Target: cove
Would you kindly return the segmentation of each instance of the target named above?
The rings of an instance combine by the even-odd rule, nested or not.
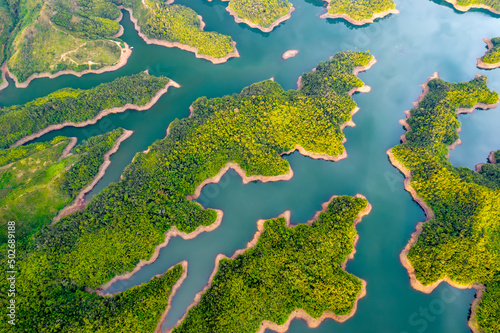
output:
[[[164,327],[172,326],[192,301],[193,296],[205,285],[213,268],[215,255],[221,253],[231,256],[236,249],[243,248],[255,233],[257,219],[274,217],[288,209],[292,210],[292,223],[304,223],[310,218],[332,194],[364,194],[373,206],[373,210],[357,227],[360,236],[355,257],[347,266],[346,270],[367,281],[367,296],[360,300],[357,314],[342,325],[328,320],[313,332],[469,332],[466,321],[474,290],[452,290],[444,283],[430,295],[421,294],[410,287],[406,270],[401,265],[398,257],[418,222],[424,220],[423,212],[403,188],[403,176],[388,163],[385,151],[399,143],[399,136],[405,132],[398,123],[420,92],[420,85],[436,70],[445,81],[469,81],[477,72],[487,75],[492,89],[500,91],[500,70],[486,71],[476,69],[475,59],[485,53],[482,38],[495,36],[500,29],[500,19],[481,11],[459,14],[450,8],[431,1],[396,2],[400,14],[387,17],[368,26],[355,27],[340,20],[326,20],[318,18],[325,10],[321,1],[292,0],[296,9],[290,19],[268,34],[235,23],[225,10],[226,3],[196,0],[183,2],[204,17],[208,29],[231,35],[237,44],[241,57],[220,65],[214,65],[187,52],[146,44],[137,36],[127,14],[122,22],[125,27],[124,40],[134,48],[127,65],[116,72],[35,80],[26,89],[16,89],[12,84],[0,93],[0,106],[23,103],[66,86],[82,88],[89,88],[121,76],[149,69],[151,74],[166,75],[181,84],[183,88],[170,90],[148,111],[110,115],[94,125],[83,128],[68,128],[48,134],[37,140],[46,141],[58,135],[76,136],[81,139],[119,127],[135,131],[111,159],[112,163],[105,176],[88,196],[97,193],[111,182],[118,180],[124,168],[138,151],[143,151],[156,140],[164,137],[166,128],[173,119],[187,117],[189,105],[199,96],[215,97],[237,92],[251,83],[272,77],[286,89],[294,89],[298,76],[342,49],[370,50],[379,62],[359,77],[373,89],[369,94],[356,94],[355,99],[360,109],[353,119],[357,126],[345,129],[348,158],[338,162],[317,161],[293,153],[289,159],[295,175],[289,182],[241,184],[241,179],[232,171],[219,183],[206,186],[199,200],[204,206],[224,210],[224,218],[220,227],[211,233],[205,233],[190,241],[174,238],[162,252],[157,262],[144,268],[130,279],[128,285],[112,285],[116,292],[146,281],[184,258],[189,262],[188,277],[173,299],[172,308]],[[500,119],[498,109],[461,116],[463,144],[451,153],[452,164],[471,167],[485,160],[489,151],[500,148],[500,138],[496,133]],[[301,321],[293,321],[289,332],[307,332],[307,326]],[[283,61],[280,56],[289,48],[301,51],[295,58]]]

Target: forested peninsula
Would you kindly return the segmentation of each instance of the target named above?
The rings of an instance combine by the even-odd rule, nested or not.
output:
[[[0,84],[0,89],[5,87],[7,82],[3,77],[6,73],[14,80],[17,87],[25,87],[34,79],[42,77],[54,77],[64,74],[82,75],[89,72],[98,73],[115,70],[125,65],[132,51],[119,37],[124,32],[119,23],[123,16],[120,9],[124,7],[133,13],[137,31],[141,29],[141,35],[146,41],[170,47],[178,47],[192,52],[215,63],[225,62],[229,57],[239,56],[231,37],[214,32],[203,31],[204,22],[194,11],[186,6],[169,4],[158,0],[78,0],[71,2],[63,0],[0,0],[0,64],[4,64]]]
[[[231,37],[210,31],[204,31],[205,24],[197,13],[188,7],[158,0],[123,0],[123,7],[129,11],[131,15],[131,19],[140,36],[149,44],[155,44],[170,47],[175,47],[195,53],[196,57],[205,59],[217,64],[225,62],[232,57],[239,57],[236,44]]]
[[[372,208],[363,196],[352,197],[333,197],[308,224],[290,225],[290,211],[275,219],[258,221],[258,233],[245,249],[237,251],[230,259],[220,254],[216,260],[216,266],[207,287],[198,295],[185,316],[171,332],[180,332],[239,332],[243,333],[262,332],[267,328],[280,332],[286,331],[293,317],[305,319],[310,327],[316,327],[327,317],[343,322],[352,316],[356,310],[357,300],[365,295],[365,282],[345,271],[345,263],[353,257],[355,244],[357,237],[355,226]]]
[[[465,12],[473,8],[484,9],[496,14],[500,14],[500,0],[444,0],[453,5],[454,8],[459,11]]]
[[[449,149],[460,143],[457,131],[460,127],[457,114],[473,111],[477,108],[486,109],[496,107],[499,99],[498,94],[488,89],[486,76],[478,76],[469,82],[449,83],[439,79],[435,74],[423,87],[423,93],[411,111],[407,111],[407,119],[402,122],[408,132],[402,136],[403,143],[388,151],[391,162],[405,175],[405,187],[426,212],[427,221],[419,224],[409,243],[401,255],[401,261],[408,270],[413,288],[430,293],[440,282],[445,281],[459,288],[477,288],[477,298],[473,305],[469,325],[474,332],[498,332],[500,328],[500,241],[500,179],[496,159],[490,158],[488,165],[483,165],[475,172],[467,168],[453,166],[447,159]]]
[[[230,1],[226,9],[234,18],[237,23],[244,23],[253,28],[256,28],[264,32],[270,32],[281,23],[289,19],[294,9],[293,5],[287,0],[222,0],[225,1]]]
[[[48,95],[22,105],[17,105],[0,109],[0,149],[23,144],[48,132],[68,126],[84,126],[95,122],[104,116],[111,113],[123,112],[128,109],[144,110],[149,108],[167,91],[170,86],[179,86],[174,82],[165,77],[156,77],[143,72],[135,75],[118,78],[111,82],[102,84],[88,90],[64,88]]]
[[[483,39],[487,45],[488,49],[486,53],[483,57],[477,59],[477,67],[485,69],[492,69],[500,67],[500,37],[489,39]]]
[[[399,13],[393,0],[323,0],[328,2],[327,12],[320,17],[323,18],[329,18],[333,19],[340,18],[344,19],[350,23],[356,25],[362,25],[372,23],[377,19],[384,17],[391,14],[397,14]]]
[[[352,52],[341,52],[317,67],[315,71],[303,75],[300,90],[285,91],[276,83],[269,80],[251,85],[238,94],[212,99],[200,98],[193,103],[191,118],[174,121],[169,128],[168,136],[152,145],[147,154],[139,153],[126,169],[118,183],[112,184],[98,194],[81,210],[64,217],[58,222],[44,227],[32,237],[32,242],[25,252],[21,252],[16,263],[18,297],[22,306],[18,308],[17,329],[68,331],[77,331],[81,327],[101,328],[103,318],[114,318],[105,314],[115,308],[105,299],[110,308],[102,307],[91,319],[84,304],[95,305],[97,295],[88,293],[89,288],[96,289],[118,275],[132,270],[140,261],[150,258],[156,246],[164,242],[165,234],[174,227],[183,232],[192,232],[216,222],[218,215],[215,211],[203,208],[187,198],[205,180],[214,176],[229,163],[235,163],[248,175],[275,176],[290,173],[290,165],[281,155],[300,148],[318,158],[345,156],[343,127],[357,108],[350,94],[364,87],[364,83],[353,74],[368,68],[375,62],[370,53]],[[126,322],[131,331],[150,331],[150,327],[157,324],[168,300],[161,296],[162,303],[155,303],[155,312],[149,311],[149,328],[144,323],[133,302],[127,302],[129,316]],[[158,298],[158,289],[148,292],[149,283],[141,287],[140,299],[145,303]]]

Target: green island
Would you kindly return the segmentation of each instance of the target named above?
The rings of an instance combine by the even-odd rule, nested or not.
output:
[[[485,55],[477,60],[478,66],[480,68],[487,69],[491,69],[500,67],[500,37],[496,37],[491,39],[483,39],[487,45],[488,49]]]
[[[357,300],[365,294],[364,282],[355,276],[344,271],[345,263],[353,252],[356,235],[355,224],[360,221],[362,216],[369,213],[370,207],[365,198],[344,196],[331,198],[326,207],[313,221],[291,227],[288,215],[265,221],[259,221],[259,231],[246,250],[238,251],[231,259],[219,254],[214,272],[209,283],[180,323],[172,332],[239,332],[244,333],[263,332],[265,327],[281,332],[285,331],[293,318],[301,318],[306,320],[310,326],[315,327],[325,318],[330,318],[340,321],[346,320],[355,313]]]
[[[491,12],[496,14],[500,14],[500,0],[444,0],[453,5],[455,9],[460,11],[465,12],[473,8],[485,9]]]
[[[328,2],[327,13],[323,14],[320,18],[332,18],[330,19],[342,18],[355,25],[362,25],[375,22],[375,19],[382,18],[390,14],[397,14],[399,13],[393,0],[324,0]]]
[[[18,302],[16,328],[23,330],[69,331],[93,322],[78,306],[92,296],[87,290],[98,288],[116,276],[132,270],[141,260],[150,258],[164,241],[166,231],[202,232],[217,220],[217,212],[204,208],[188,199],[202,182],[217,175],[227,164],[236,163],[243,176],[259,176],[261,180],[271,180],[291,174],[289,163],[280,156],[296,149],[315,158],[334,159],[345,156],[343,128],[357,108],[350,94],[365,87],[363,82],[353,74],[369,68],[375,61],[369,53],[355,52],[343,52],[318,65],[316,71],[303,74],[299,90],[284,91],[277,83],[270,80],[251,85],[238,94],[212,99],[200,98],[192,104],[192,117],[172,122],[167,138],[154,143],[147,154],[138,153],[133,161],[125,170],[119,182],[112,184],[95,196],[84,208],[62,218],[56,223],[47,225],[34,235],[25,250],[17,253],[16,268],[19,272],[16,282]],[[138,331],[146,331],[139,317],[131,318],[130,327]],[[155,295],[142,294],[143,301]],[[157,310],[156,321],[160,320],[161,308]],[[6,287],[3,279],[1,285]]]
[[[476,108],[486,109],[495,107],[498,102],[498,93],[488,90],[486,77],[478,76],[469,82],[449,83],[439,79],[436,74],[423,86],[424,91],[414,109],[408,112],[406,121],[402,122],[408,132],[401,138],[404,143],[393,148],[388,153],[393,164],[406,175],[405,187],[426,212],[427,221],[418,225],[417,230],[401,255],[401,261],[410,273],[412,286],[421,291],[429,293],[443,280],[458,288],[477,288],[477,298],[473,306],[469,325],[474,332],[498,332],[500,327],[500,173],[494,157],[500,157],[500,152],[490,155],[490,163],[478,167],[478,173],[463,167],[454,167],[447,159],[449,149],[460,142],[457,131],[460,126],[457,114],[472,111]]]
[[[0,109],[0,149],[27,142],[48,132],[70,125],[78,125],[94,123],[98,119],[110,113],[122,112],[128,109],[136,109],[141,110],[149,108],[171,86],[177,86],[174,82],[165,77],[156,77],[143,72],[135,75],[118,78],[111,82],[102,84],[87,90],[64,88],[23,105],[17,105]]]
[[[241,23],[245,23],[254,28],[257,28],[264,32],[270,32],[283,21],[289,19],[294,8],[291,3],[287,0],[224,0],[229,2],[228,7],[225,9],[234,17],[236,22]]]
[[[221,63],[226,61],[231,57],[239,57],[235,44],[231,37],[210,31],[203,31],[204,25],[201,17],[194,11],[188,7],[176,4],[171,4],[157,0],[123,0],[123,6],[130,12],[133,23],[140,36],[148,43],[162,45],[168,47],[176,47],[193,52],[197,57],[206,59],[215,63]]]

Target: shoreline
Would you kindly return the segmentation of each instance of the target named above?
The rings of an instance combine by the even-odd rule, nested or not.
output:
[[[2,83],[0,83],[0,91],[8,87],[9,83],[7,80],[6,69],[6,62],[4,62],[4,64],[0,67],[1,77]]]
[[[127,110],[145,111],[152,107],[168,90],[171,87],[180,88],[181,86],[173,80],[169,79],[168,83],[161,89],[151,98],[149,102],[142,106],[128,103],[124,105],[119,107],[115,107],[107,109],[101,111],[93,118],[84,122],[79,123],[69,122],[64,122],[60,124],[56,124],[48,126],[47,128],[43,129],[38,132],[22,138],[10,146],[10,148],[16,147],[24,144],[32,140],[40,137],[52,131],[59,130],[63,128],[68,126],[77,127],[83,127],[94,124],[99,120],[106,116],[110,114],[117,113],[121,113]]]
[[[487,63],[483,62],[483,58],[486,54],[484,56],[476,59],[477,61],[477,67],[481,69],[494,69],[500,67],[500,62],[494,63]],[[487,44],[488,50],[485,52],[488,52],[494,48],[494,46],[491,40],[492,39],[483,38],[483,41]]]
[[[178,48],[182,50],[194,53],[196,58],[204,59],[210,61],[214,64],[219,64],[227,62],[230,58],[234,57],[236,58],[240,57],[239,53],[236,47],[236,42],[234,41],[232,42],[234,51],[221,58],[215,58],[211,56],[199,54],[197,48],[195,47],[179,43],[180,42],[171,42],[164,40],[153,39],[148,37],[143,33],[141,31],[136,19],[133,15],[133,10],[130,8],[125,8],[123,5],[118,8],[126,10],[129,12],[131,21],[134,25],[134,29],[136,30],[138,34],[147,44],[151,44],[158,45],[170,48]],[[205,24],[202,17],[198,15],[200,19],[200,30],[204,31],[203,30]]]
[[[223,211],[216,209],[212,209],[217,212],[217,217],[215,221],[208,226],[198,226],[193,232],[187,233],[178,230],[176,226],[171,227],[165,234],[165,238],[164,242],[156,246],[153,254],[149,260],[140,260],[133,270],[120,275],[115,276],[109,281],[97,288],[96,293],[103,295],[113,295],[116,293],[111,293],[109,294],[102,291],[107,289],[113,284],[118,281],[123,280],[127,280],[140,270],[144,266],[151,264],[156,261],[159,255],[161,249],[167,246],[171,238],[179,236],[185,240],[189,240],[194,238],[203,232],[209,232],[215,230],[221,223],[223,215]]]
[[[488,162],[491,164],[497,164],[498,162],[495,158],[495,151],[491,151],[488,157]],[[475,172],[480,172],[482,168],[483,164],[484,165],[488,163],[480,163],[475,166]]]
[[[287,60],[294,57],[298,55],[299,51],[300,50],[293,49],[292,49],[285,51],[282,55],[282,59],[285,60]]]
[[[460,284],[453,281],[447,276],[429,285],[423,285],[416,277],[415,270],[408,258],[408,254],[410,250],[416,243],[422,231],[424,223],[425,223],[435,218],[434,212],[417,193],[411,185],[411,171],[409,170],[395,158],[392,152],[392,147],[387,152],[391,164],[399,170],[405,176],[404,183],[405,190],[409,192],[416,203],[423,209],[426,216],[426,221],[417,223],[415,232],[413,232],[410,239],[405,247],[400,254],[400,262],[407,271],[410,279],[410,284],[414,289],[427,294],[431,293],[435,288],[443,282],[447,283],[453,287],[461,289],[476,289],[476,297],[472,303],[470,316],[468,320],[469,327],[473,333],[478,333],[482,332],[475,326],[475,317],[476,311],[484,292],[485,288],[485,284],[475,283],[464,285]],[[416,109],[419,105],[429,91],[428,82],[431,80],[439,77],[436,71],[426,82],[421,85],[422,91],[417,100],[413,104]],[[479,103],[471,108],[458,108],[457,114],[473,112],[477,108],[489,108],[496,107],[498,103],[491,105]],[[409,110],[405,111],[406,119],[400,120],[400,124],[405,127],[406,132],[411,130],[411,126],[407,122],[411,115]],[[461,143],[460,138],[455,142],[447,147],[452,150],[457,145]],[[406,133],[401,136],[401,144],[406,143]]]
[[[71,151],[75,146],[77,143],[78,139],[75,137],[69,137],[70,141],[69,142],[63,150],[60,157],[58,158],[57,162],[58,162],[67,157],[71,155]]]
[[[54,73],[45,72],[33,74],[28,77],[25,81],[19,82],[17,77],[9,71],[7,65],[5,65],[5,70],[9,77],[14,81],[16,88],[27,88],[32,81],[36,79],[43,78],[48,78],[52,79],[64,75],[73,75],[77,77],[92,73],[95,74],[100,74],[106,72],[114,71],[126,65],[128,60],[132,53],[132,51],[127,43],[123,42],[126,48],[121,48],[121,54],[119,59],[117,63],[113,65],[105,66],[99,69],[94,70],[92,69],[87,69],[80,72],[77,72],[73,70],[65,70]]]
[[[243,23],[248,25],[249,27],[257,29],[265,33],[269,33],[273,31],[277,26],[291,18],[291,13],[296,9],[292,6],[289,10],[288,13],[280,17],[274,21],[273,22],[269,27],[264,27],[258,24],[254,23],[247,19],[242,18],[238,16],[237,12],[228,6],[227,5],[226,10],[231,16],[233,16],[235,22],[238,23]],[[231,1],[229,0],[221,0],[224,1]]]
[[[280,333],[283,333],[287,331],[291,322],[295,319],[301,319],[305,320],[309,328],[313,328],[317,327],[326,319],[333,319],[340,323],[344,322],[356,314],[358,301],[366,295],[366,281],[360,278],[362,284],[362,288],[355,301],[350,314],[341,316],[329,311],[324,311],[322,315],[318,318],[313,318],[306,313],[303,309],[295,309],[289,316],[286,322],[282,325],[278,325],[272,322],[266,320],[262,321],[261,325],[257,333],[264,333],[265,329],[270,329]],[[174,327],[168,330],[167,333],[172,331],[173,328],[179,326],[186,317],[190,309],[198,305],[201,300],[201,296],[209,289],[215,276],[218,271],[220,260],[225,259],[233,260],[238,256],[256,245],[264,229],[264,222],[268,220],[261,219],[257,221],[258,229],[252,240],[248,242],[246,247],[242,249],[236,250],[232,256],[228,258],[223,254],[218,254],[215,259],[215,266],[210,276],[208,284],[202,290],[196,294],[193,302],[189,305],[184,314],[177,322]],[[369,214],[372,208],[371,204],[367,200],[367,207],[358,213],[358,215],[353,224],[353,228],[356,229],[356,225],[361,221],[363,217]],[[334,195],[326,202],[322,204],[322,210],[316,212],[313,218],[304,224],[311,225],[313,221],[317,219],[322,212],[325,212],[330,202],[339,195]],[[290,223],[290,218],[291,212],[288,210],[276,217],[277,218],[284,217],[286,220],[286,228],[292,228],[296,226]],[[341,265],[345,273],[345,264],[353,258],[356,251],[355,246],[358,238],[358,234],[353,241],[353,251],[347,256],[346,261]],[[367,199],[363,195],[357,194],[353,197]]]
[[[320,18],[325,19],[336,19],[338,18],[343,19],[354,25],[362,25],[374,23],[375,20],[383,18],[391,14],[398,14],[401,12],[395,8],[386,10],[382,12],[378,12],[374,13],[372,17],[367,19],[359,20],[354,19],[347,14],[343,13],[332,14],[328,12],[330,8],[330,4],[328,4],[326,13],[321,15]],[[326,1],[328,0],[323,0]]]
[[[99,166],[98,173],[94,177],[91,183],[81,190],[71,204],[62,209],[53,219],[53,223],[58,222],[62,218],[74,212],[82,209],[85,207],[84,196],[93,189],[96,185],[103,177],[107,169],[111,163],[110,156],[117,152],[122,142],[129,138],[134,132],[134,131],[123,129],[123,133],[117,139],[110,150],[104,154],[104,162]],[[73,137],[71,142],[76,144],[77,139]],[[68,151],[66,156],[68,156],[69,151],[75,146],[73,145]],[[65,147],[65,151],[70,145]],[[64,154],[63,154],[60,159],[62,159]]]
[[[462,12],[466,12],[472,8],[477,9],[484,9],[489,11],[495,14],[499,14],[500,16],[500,11],[499,11],[495,9],[490,6],[483,4],[473,4],[465,6],[459,5],[457,1],[458,0],[444,0],[447,2],[453,5],[453,7],[457,10]]]

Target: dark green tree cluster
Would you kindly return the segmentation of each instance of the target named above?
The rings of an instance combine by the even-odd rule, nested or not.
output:
[[[177,42],[197,49],[199,54],[209,56],[215,58],[221,58],[234,51],[233,41],[230,36],[223,35],[216,32],[200,30],[200,25],[201,21],[196,12],[185,6],[175,4],[170,5],[158,0],[145,0],[146,5],[140,0],[124,0],[123,3],[126,8],[131,8],[133,12],[133,16],[137,19],[137,24],[142,32],[149,38],[167,41],[168,42]]]
[[[13,28],[14,24],[12,16],[11,8],[9,7],[9,3],[5,0],[0,0],[0,65],[5,61],[4,53],[4,48],[7,41],[9,35]],[[0,84],[2,83],[2,79],[0,77]]]
[[[479,173],[463,168],[456,168],[447,160],[448,146],[458,139],[457,129],[460,125],[456,111],[460,108],[469,108],[479,103],[492,104],[498,102],[498,94],[489,90],[484,75],[467,82],[461,83],[449,83],[439,79],[433,79],[428,84],[430,90],[417,108],[411,110],[411,118],[407,120],[412,129],[406,134],[407,142],[392,149],[395,158],[411,171],[412,180],[411,184],[417,193],[434,212],[435,218],[425,223],[417,242],[409,251],[408,258],[415,269],[416,278],[426,286],[446,277],[460,284],[481,283],[487,285],[486,297],[479,309],[477,319],[483,332],[498,332],[498,325],[500,321],[499,300],[492,295],[497,292],[500,281],[500,194],[497,165],[487,166]],[[496,172],[491,172],[491,168],[495,168]]]
[[[25,305],[17,314],[25,320],[19,324],[18,329],[43,330],[57,322],[61,325],[73,325],[65,312],[69,300],[77,301],[85,287],[96,288],[116,275],[132,269],[139,261],[150,257],[156,245],[163,242],[165,232],[175,225],[182,231],[191,232],[201,225],[211,225],[216,219],[216,211],[202,208],[186,198],[206,179],[214,176],[229,162],[237,162],[248,175],[276,176],[289,171],[289,164],[280,155],[300,145],[310,152],[336,156],[343,152],[341,124],[349,119],[355,103],[346,91],[364,84],[352,77],[354,67],[368,64],[372,58],[371,54],[356,52],[342,52],[323,64],[312,74],[306,75],[301,91],[284,91],[276,82],[265,81],[246,88],[239,94],[212,99],[200,98],[193,105],[193,117],[172,122],[168,137],[153,144],[148,154],[139,153],[132,164],[127,167],[120,182],[111,185],[94,197],[84,210],[76,212],[45,228],[36,237],[34,246],[18,265],[19,294]],[[344,85],[332,85],[330,90],[326,89],[331,78],[352,83]],[[316,81],[315,76],[323,78]]]
[[[293,5],[287,0],[230,0],[228,7],[237,13],[238,17],[242,18],[266,28],[271,26],[276,21],[287,14]]]
[[[396,8],[395,3],[391,0],[329,0],[329,6],[328,13],[333,15],[338,14],[345,14],[355,20],[360,21],[370,19],[377,13],[381,13]]]
[[[491,43],[493,44],[493,48],[487,51],[485,55],[481,58],[482,61],[486,63],[493,64],[500,63],[500,37],[496,37],[491,39]]]
[[[92,119],[102,111],[110,108],[123,106],[127,104],[144,105],[159,91],[168,83],[169,79],[165,77],[154,77],[143,72],[135,75],[118,78],[111,82],[102,84],[94,88],[87,90],[64,88],[44,97],[35,100],[26,104],[13,106],[0,109],[0,148],[8,147],[24,137],[38,132],[52,125],[68,122],[80,123]]]
[[[256,245],[234,259],[224,259],[219,262],[218,270],[209,288],[201,297],[200,303],[190,310],[182,323],[173,332],[191,332],[195,333],[212,332],[233,332],[250,333],[258,331],[262,322],[266,320],[280,325],[284,324],[295,309],[303,309],[314,318],[318,318],[326,311],[339,315],[347,315],[351,313],[354,304],[363,287],[360,279],[342,270],[342,264],[353,249],[353,243],[356,233],[353,224],[358,215],[367,205],[367,200],[345,196],[332,199],[326,211],[310,225],[303,224],[288,228],[284,217],[265,221],[264,229]]]

